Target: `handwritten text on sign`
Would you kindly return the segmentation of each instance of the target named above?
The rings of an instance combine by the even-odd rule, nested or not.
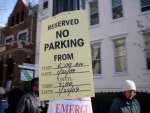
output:
[[[66,12],[54,17],[51,17],[43,21],[42,20],[41,28],[40,49],[39,63],[40,91],[40,99],[43,100],[47,100],[61,98],[79,97],[90,96],[94,96],[93,80],[91,62],[91,54],[89,41],[88,30],[88,25],[86,19],[86,15],[84,11],[74,11],[70,12]]]

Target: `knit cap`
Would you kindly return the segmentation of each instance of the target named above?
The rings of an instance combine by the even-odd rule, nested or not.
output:
[[[134,81],[130,80],[125,80],[125,83],[123,85],[123,90],[122,88],[123,91],[132,90],[136,91],[136,86]]]
[[[2,87],[0,87],[0,95],[6,94],[5,89]]]

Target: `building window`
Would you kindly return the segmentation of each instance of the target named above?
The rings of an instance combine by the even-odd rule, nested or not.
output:
[[[10,26],[12,26],[16,23],[15,22],[14,20],[15,20],[13,15],[10,19]]]
[[[7,39],[5,40],[6,44],[7,45],[11,44],[12,40],[12,38]]]
[[[150,0],[141,0],[141,10],[142,12],[150,10]]]
[[[85,5],[81,5],[86,2],[83,2],[84,0],[53,0],[53,15],[55,15],[61,12],[70,11],[75,10],[79,10],[80,9],[80,5],[84,10]],[[83,1],[81,2],[79,1]]]
[[[20,34],[19,35],[18,39],[19,43],[19,47],[22,48],[24,47],[26,43],[27,33],[25,32]]]
[[[125,38],[121,38],[113,40],[114,46],[114,55],[115,59],[114,57],[115,63],[115,72],[125,72],[127,70],[126,57],[126,51],[125,42]]]
[[[150,69],[150,32],[145,34],[144,33],[144,37],[145,49],[146,61],[146,65],[147,69]]]
[[[43,4],[43,9],[49,8],[48,7],[48,1],[44,1]]]
[[[112,17],[113,19],[117,19],[123,17],[123,13],[122,0],[112,0]]]
[[[94,25],[99,23],[99,17],[98,4],[98,0],[94,0],[90,2],[89,1],[90,15],[90,25]]]
[[[100,75],[101,73],[101,52],[100,43],[95,43],[97,44],[92,44],[91,47],[92,51],[91,49],[92,59],[92,64],[93,74],[96,75]]]
[[[9,36],[5,38],[5,44],[8,45],[13,45],[14,37],[13,36]]]
[[[18,12],[16,15],[16,24],[19,24],[20,18],[19,20],[20,16]]]
[[[25,12],[23,11],[21,12],[21,16],[20,20],[21,22],[24,21]]]
[[[4,35],[2,31],[0,31],[0,45],[3,45],[4,43]]]
[[[85,7],[86,1],[84,0],[79,0],[81,1],[80,5],[81,3],[81,9],[85,9]]]

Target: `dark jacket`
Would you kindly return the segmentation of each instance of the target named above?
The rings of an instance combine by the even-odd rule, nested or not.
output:
[[[16,113],[40,113],[39,104],[39,102],[35,94],[31,93],[27,93],[29,94],[25,94],[21,99],[19,102],[18,107],[17,105]]]
[[[15,88],[11,90],[8,94],[8,101],[9,105],[7,111],[8,109],[7,113],[15,113],[17,105],[20,99],[24,94],[24,93],[21,89],[17,88]]]
[[[138,101],[134,98],[131,100],[125,99],[125,97],[118,97],[114,99],[112,105],[110,109],[110,112],[108,113],[140,113],[140,105]]]
[[[0,113],[5,113],[4,108],[1,101],[0,102]]]

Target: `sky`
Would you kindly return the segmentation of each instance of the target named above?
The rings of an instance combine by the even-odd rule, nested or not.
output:
[[[5,25],[7,22],[7,20],[15,5],[17,0],[0,0],[0,26],[3,25]],[[37,4],[38,2],[38,0],[26,0],[29,1],[32,3]]]

